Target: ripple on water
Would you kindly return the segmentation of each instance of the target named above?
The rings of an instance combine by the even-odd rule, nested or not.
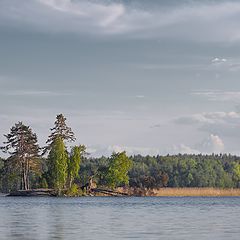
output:
[[[34,239],[38,240],[43,239],[102,239],[106,240],[111,239],[160,239],[164,238],[169,239],[182,239],[186,240],[191,239],[229,239],[235,240],[239,239],[240,233],[239,223],[240,209],[240,197],[219,197],[215,198],[209,197],[126,197],[119,198],[111,197],[57,198],[46,197],[34,198],[15,197],[8,198],[4,197],[0,197],[0,239]]]

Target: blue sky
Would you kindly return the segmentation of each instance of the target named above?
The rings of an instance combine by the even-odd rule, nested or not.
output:
[[[57,114],[63,112],[77,137],[77,143],[86,144],[93,156],[124,150],[130,154],[205,153],[228,152],[239,155],[240,123],[240,26],[240,2],[223,0],[187,1],[166,1],[62,0],[0,0],[0,142],[4,140],[3,136],[15,122],[21,121],[31,126],[38,135],[41,145],[45,142]]]

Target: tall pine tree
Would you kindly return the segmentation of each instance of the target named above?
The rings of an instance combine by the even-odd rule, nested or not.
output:
[[[59,137],[64,141],[74,142],[76,139],[73,132],[71,128],[67,126],[66,121],[66,119],[63,114],[58,114],[60,115],[57,115],[55,123],[54,122],[54,127],[50,129],[51,131],[51,133],[48,138],[46,142],[47,146],[44,149],[43,154],[44,154],[51,149],[51,147],[55,140]]]
[[[28,190],[30,187],[30,173],[38,171],[40,166],[39,163],[39,146],[37,140],[37,134],[33,133],[31,128],[25,125],[21,122],[18,122],[10,129],[10,133],[5,136],[7,140],[1,148],[4,153],[10,154],[10,157],[7,159],[8,167],[17,170],[19,175],[21,179],[20,189],[24,190]]]

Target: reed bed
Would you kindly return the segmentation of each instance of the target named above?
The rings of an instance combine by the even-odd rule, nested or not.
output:
[[[196,196],[209,197],[214,197],[235,196],[240,196],[240,188],[221,189],[219,188],[167,188],[152,189],[140,188],[130,188],[126,187],[124,188],[117,188],[116,190],[123,193],[127,194],[130,196],[157,196],[162,197],[160,196],[173,197],[192,197]]]
[[[188,196],[204,196],[215,197],[234,196],[240,196],[240,189],[227,189],[209,188],[163,188],[159,189],[154,189],[153,192],[153,196],[180,196],[178,197],[183,196],[181,197]]]

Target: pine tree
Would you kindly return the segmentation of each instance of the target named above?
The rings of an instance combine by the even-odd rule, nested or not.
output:
[[[39,146],[37,142],[37,134],[33,133],[31,128],[25,125],[21,122],[19,122],[10,129],[10,134],[4,135],[8,140],[3,144],[6,146],[1,147],[4,153],[10,154],[10,157],[8,159],[8,167],[13,169],[17,169],[19,174],[21,178],[21,184],[20,189],[25,190],[30,189],[30,173],[38,171],[40,166],[39,163]]]
[[[58,138],[55,138],[51,146],[51,149],[48,158],[48,178],[49,186],[55,189],[60,193],[62,189],[64,189],[66,185],[67,176],[67,172],[68,154],[65,146],[63,141],[60,137],[56,137]]]
[[[56,120],[54,124],[54,127],[50,129],[52,133],[49,136],[47,141],[46,142],[47,145],[44,149],[43,153],[44,155],[47,151],[51,149],[51,146],[55,140],[55,139],[59,137],[64,141],[74,142],[76,139],[73,132],[70,127],[69,128],[66,124],[66,118],[62,115],[64,114],[59,114],[58,116],[57,114]]]

